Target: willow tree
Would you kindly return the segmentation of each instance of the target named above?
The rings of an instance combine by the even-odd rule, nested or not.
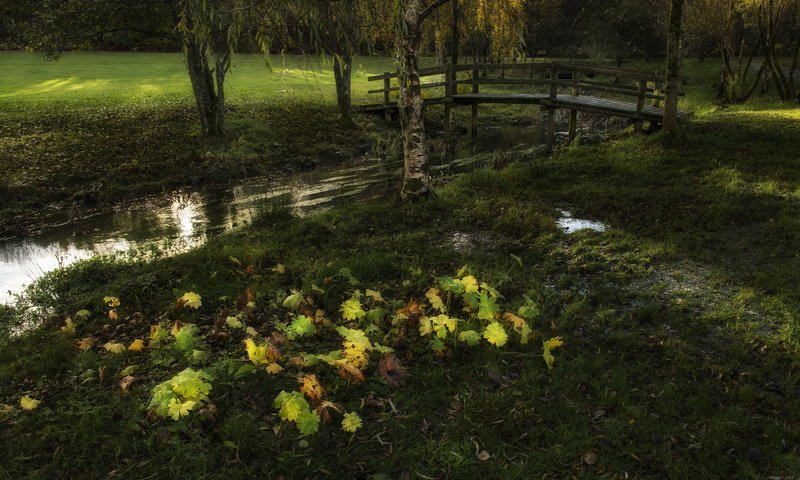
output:
[[[763,55],[763,63],[769,71],[773,79],[779,96],[781,100],[794,100],[797,96],[797,91],[794,80],[794,75],[797,69],[800,56],[800,0],[742,0],[740,7],[745,19],[755,30],[758,45]],[[790,65],[788,69],[784,68],[779,59],[782,54],[790,58]]]
[[[419,57],[426,26],[426,20],[436,13],[447,10],[441,8],[453,0],[435,0],[428,3],[422,0],[395,0],[393,13],[395,37],[396,59],[398,64],[399,90],[398,106],[403,134],[404,160],[404,180],[400,195],[404,198],[418,197],[429,194],[431,189],[428,171],[428,158],[424,117],[425,105],[422,97],[419,70]],[[488,30],[493,40],[492,44],[497,52],[512,52],[521,40],[524,23],[524,8],[525,0],[472,0],[473,9],[462,5],[463,11],[476,11],[475,24]]]
[[[179,21],[176,29],[182,34],[184,54],[200,119],[201,131],[207,135],[219,135],[224,133],[225,105],[225,77],[231,66],[232,57],[238,44],[243,22],[243,13],[246,7],[239,4],[239,0],[181,0],[179,7]]]

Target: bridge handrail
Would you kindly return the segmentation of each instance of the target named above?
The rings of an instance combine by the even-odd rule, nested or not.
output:
[[[664,101],[664,95],[661,91],[666,81],[662,75],[651,74],[629,69],[559,62],[540,63],[460,64],[422,68],[418,70],[420,78],[445,74],[444,81],[421,83],[421,89],[445,87],[445,99],[458,94],[457,85],[472,85],[472,93],[479,93],[479,85],[527,85],[550,86],[550,99],[556,99],[558,88],[571,88],[576,96],[582,92],[593,91],[637,98],[637,110],[641,111],[645,100]],[[399,91],[399,87],[392,87],[391,80],[399,78],[398,72],[384,72],[382,75],[368,76],[368,81],[384,80],[384,88],[369,90],[369,94],[384,93],[384,104],[391,104],[390,92]],[[479,72],[489,70],[530,70],[531,79],[517,78],[505,78],[504,73],[500,79],[480,77]],[[597,75],[615,77],[615,83],[595,81],[591,79]],[[534,72],[550,72],[549,79],[533,79]],[[471,71],[471,78],[458,80],[457,72]],[[616,83],[620,79],[635,81],[635,85],[631,83]]]

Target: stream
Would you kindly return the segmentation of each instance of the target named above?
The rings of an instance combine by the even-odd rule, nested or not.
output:
[[[212,237],[242,225],[248,224],[265,209],[277,204],[289,207],[294,215],[303,216],[339,204],[384,196],[397,191],[402,174],[402,162],[388,163],[369,156],[363,156],[341,165],[293,174],[245,180],[223,189],[202,191],[183,190],[156,200],[128,208],[98,214],[63,224],[32,236],[0,241],[0,304],[10,304],[27,286],[48,272],[100,254],[117,254],[154,245],[170,253],[177,253],[202,244]],[[482,130],[476,142],[465,142],[449,162],[443,163],[441,159],[431,158],[431,173],[433,177],[456,174],[472,169],[476,161],[472,153],[492,151],[496,149],[511,150],[539,144],[539,128],[527,126],[489,128]]]

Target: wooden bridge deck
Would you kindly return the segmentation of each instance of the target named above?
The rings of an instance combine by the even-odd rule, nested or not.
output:
[[[489,104],[525,104],[567,109],[575,109],[586,112],[612,116],[617,116],[639,120],[658,122],[663,121],[664,109],[656,106],[643,106],[641,113],[637,113],[637,103],[586,96],[578,96],[563,94],[557,95],[555,100],[550,100],[548,94],[507,93],[501,94],[479,93],[475,94],[461,94],[450,97],[442,97],[426,99],[426,104],[437,104],[450,103],[464,105]],[[359,106],[361,112],[381,112],[386,109],[397,110],[397,103],[387,105],[382,103]],[[685,118],[689,113],[681,110],[678,115]]]
[[[445,88],[442,96],[426,96],[425,104],[443,104],[445,109],[445,125],[449,132],[452,107],[463,106],[472,106],[472,135],[477,135],[477,109],[479,104],[507,104],[538,105],[548,111],[548,145],[552,144],[555,133],[554,112],[558,109],[570,110],[569,137],[575,136],[577,124],[577,111],[627,118],[633,121],[637,131],[641,131],[643,122],[657,124],[663,123],[664,109],[659,106],[665,98],[661,91],[665,81],[662,76],[627,70],[602,67],[551,63],[553,64],[449,65],[420,70],[420,77],[438,76],[446,79],[422,84],[422,89]],[[370,91],[370,93],[383,93],[383,103],[359,106],[362,112],[382,112],[388,121],[392,113],[397,111],[397,100],[390,97],[400,89],[391,85],[393,79],[397,80],[397,74],[387,72],[382,75],[368,77],[370,81],[383,80],[384,88]],[[496,85],[522,85],[528,92],[510,93],[480,92],[481,84]],[[524,75],[526,67],[530,69],[530,78],[506,77],[505,70],[515,71],[521,68]],[[501,78],[486,78],[487,68],[501,69]],[[601,97],[596,94],[608,94],[618,97],[629,97],[632,101]],[[460,85],[471,86],[472,93],[458,93]],[[472,72],[469,79],[459,79],[458,72]],[[533,87],[546,88],[548,93],[529,92]],[[685,111],[679,111],[679,118],[685,119],[691,114]],[[534,79],[535,72],[540,73],[542,78]],[[480,68],[484,70],[483,76],[478,75]]]

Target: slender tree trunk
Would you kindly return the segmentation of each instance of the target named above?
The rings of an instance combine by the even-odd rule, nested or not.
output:
[[[421,86],[418,68],[418,56],[422,38],[422,21],[421,14],[423,7],[422,0],[404,0],[400,17],[404,32],[399,35],[398,50],[400,95],[398,104],[404,140],[404,177],[401,193],[402,198],[410,198],[430,194],[430,179],[428,173],[428,160],[426,148],[426,140],[424,114],[424,103],[421,93]]]
[[[666,74],[665,100],[664,119],[663,128],[665,132],[673,133],[677,128],[678,122],[678,94],[680,73],[681,57],[681,41],[682,13],[684,0],[670,0],[670,6],[668,30],[668,40]]]
[[[337,97],[337,102],[341,120],[345,125],[352,126],[354,123],[352,116],[351,83],[352,61],[352,54],[346,53],[343,55],[334,55],[334,73]]]
[[[459,50],[460,38],[459,25],[460,11],[459,0],[452,0],[452,24],[451,28],[452,38],[452,43],[451,62],[453,65],[457,65],[459,60]]]

